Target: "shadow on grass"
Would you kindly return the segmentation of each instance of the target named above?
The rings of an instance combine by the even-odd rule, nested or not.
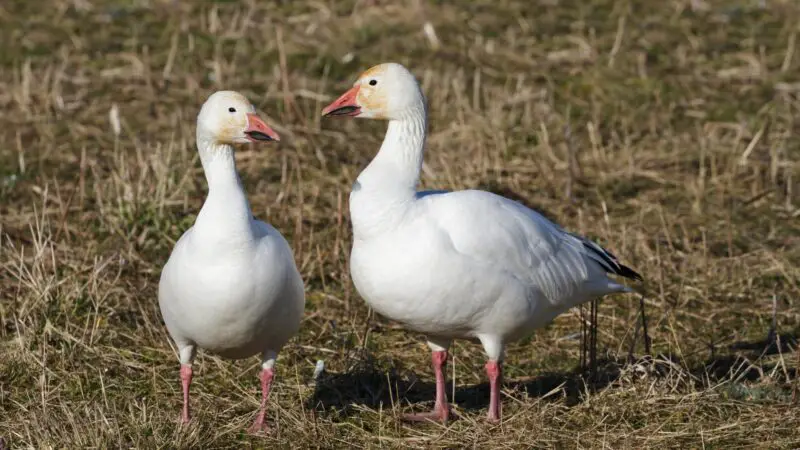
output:
[[[737,342],[732,344],[727,348],[736,353],[717,356],[713,354],[702,367],[691,371],[697,376],[704,376],[714,381],[718,381],[726,379],[734,379],[738,381],[757,381],[776,368],[779,364],[760,365],[756,362],[762,358],[781,354],[787,357],[795,357],[793,352],[798,352],[798,333],[785,333],[783,334],[771,334],[762,340],[747,342]],[[788,368],[784,367],[786,376],[790,379],[798,378],[797,368]]]
[[[349,373],[325,374],[318,380],[315,392],[308,404],[309,408],[320,410],[337,410],[341,416],[346,417],[355,412],[355,405],[376,409],[381,408],[386,409],[397,403],[401,406],[415,405],[415,409],[422,410],[432,408],[435,391],[435,383],[418,380],[414,374],[403,376],[396,370],[384,371],[368,363],[363,363]],[[609,360],[603,360],[598,363],[597,379],[589,384],[579,371],[547,373],[525,380],[505,380],[502,387],[533,397],[545,397],[554,399],[564,399],[570,405],[579,403],[583,392],[603,388],[618,379],[621,365]],[[485,409],[488,405],[489,393],[489,384],[485,382],[476,385],[456,387],[455,402],[459,408],[468,411]],[[448,379],[448,397],[451,402],[452,385]]]
[[[762,357],[780,353],[793,357],[798,345],[798,336],[794,334],[782,334],[776,340],[773,336],[759,341],[735,343],[727,347],[736,354],[714,356],[687,369],[676,355],[659,355],[656,359],[646,356],[637,360],[623,359],[599,359],[595,380],[590,380],[584,371],[577,369],[565,372],[544,373],[526,380],[504,380],[504,388],[528,396],[563,401],[569,406],[581,403],[584,393],[600,390],[616,382],[633,364],[657,377],[667,377],[676,370],[690,376],[696,388],[703,389],[727,380],[732,382],[728,388],[729,394],[749,400],[763,399],[783,401],[791,397],[789,382],[798,377],[798,369],[783,367],[780,371],[787,379],[783,386],[776,386],[767,394],[761,394],[759,388],[745,387],[744,382],[756,382],[776,371],[778,364],[758,364]],[[314,395],[308,401],[308,408],[320,411],[336,410],[341,417],[347,417],[357,411],[356,405],[373,409],[389,409],[394,405],[406,406],[413,405],[416,411],[425,411],[432,407],[436,384],[417,380],[415,375],[403,376],[395,369],[380,370],[367,355],[350,373],[326,373],[318,380]],[[486,409],[489,398],[489,383],[481,383],[476,385],[456,387],[455,402],[461,410],[472,411]],[[448,382],[448,396],[451,401],[452,385]]]

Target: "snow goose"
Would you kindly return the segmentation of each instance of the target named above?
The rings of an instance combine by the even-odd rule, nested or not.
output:
[[[615,256],[589,239],[570,233],[518,202],[480,190],[417,192],[425,142],[427,118],[425,100],[415,77],[402,65],[391,63],[377,65],[363,73],[349,90],[322,111],[323,116],[345,116],[388,120],[388,130],[378,153],[357,178],[349,198],[353,235],[350,273],[357,291],[376,312],[426,336],[436,378],[435,407],[430,413],[405,416],[413,420],[431,419],[446,421],[450,412],[446,397],[444,369],[453,338],[479,340],[488,358],[485,368],[490,382],[489,421],[500,421],[499,389],[505,343],[524,337],[572,307],[607,294],[633,291],[608,277],[607,273],[641,281],[640,275],[620,263]]]
[[[240,359],[260,354],[262,358],[261,384],[262,390],[261,408],[250,431],[266,430],[265,413],[277,354],[288,340],[298,331],[305,304],[303,282],[295,264],[292,250],[282,235],[270,225],[254,219],[235,166],[233,144],[279,140],[279,136],[255,113],[255,109],[243,95],[230,91],[219,91],[210,96],[202,107],[197,119],[196,142],[209,189],[207,197],[193,226],[184,233],[177,243],[161,274],[158,295],[161,312],[167,328],[179,352],[183,397],[182,423],[190,421],[189,388],[192,378],[192,364],[198,347],[227,358]]]

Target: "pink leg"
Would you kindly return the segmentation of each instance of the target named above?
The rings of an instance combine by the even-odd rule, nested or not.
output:
[[[182,382],[183,400],[183,408],[181,418],[181,422],[185,424],[190,422],[189,392],[193,372],[191,365],[182,364],[180,370],[180,377]]]
[[[249,430],[252,433],[257,433],[262,431],[267,432],[269,431],[269,427],[265,419],[268,399],[269,399],[269,394],[274,373],[272,368],[264,368],[260,375],[262,394],[262,398],[260,410],[253,424]]]
[[[487,420],[495,423],[500,422],[501,414],[501,404],[499,398],[499,391],[502,380],[502,363],[491,360],[490,359],[485,366],[486,372],[490,382],[490,401]]]
[[[435,372],[436,384],[436,392],[435,403],[433,411],[426,413],[404,415],[403,418],[410,421],[420,421],[429,420],[440,421],[445,424],[449,418],[450,408],[447,401],[444,371],[447,361],[448,355],[448,351],[432,351],[432,364]]]

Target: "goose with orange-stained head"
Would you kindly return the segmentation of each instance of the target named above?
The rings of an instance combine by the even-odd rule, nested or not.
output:
[[[604,295],[633,291],[608,275],[640,280],[640,275],[619,262],[615,256],[591,240],[569,232],[518,202],[481,190],[417,192],[426,137],[427,113],[423,94],[414,76],[402,65],[387,62],[367,70],[343,95],[322,110],[323,115],[388,120],[388,129],[378,153],[357,178],[350,196],[350,211],[354,237],[349,269],[357,291],[376,312],[426,336],[432,355],[436,381],[435,405],[431,413],[410,415],[405,418],[447,421],[450,412],[445,391],[444,367],[453,338],[480,341],[488,358],[485,368],[490,382],[489,421],[501,420],[499,393],[505,345],[543,326],[568,309]]]
[[[208,194],[194,225],[181,236],[161,273],[158,295],[161,312],[170,335],[178,348],[183,396],[182,422],[190,421],[189,390],[193,374],[192,366],[198,347],[232,360],[259,355],[262,361],[261,380],[262,396],[260,409],[250,431],[256,432],[268,429],[265,417],[268,398],[274,374],[273,369],[279,351],[298,331],[304,308],[304,285],[296,266],[291,248],[280,232],[266,223],[254,218],[235,165],[234,144],[279,141],[279,135],[256,114],[255,109],[243,95],[230,91],[219,91],[210,96],[202,107],[197,119],[196,142],[209,189]]]

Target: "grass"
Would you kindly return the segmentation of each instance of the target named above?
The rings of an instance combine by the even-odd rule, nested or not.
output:
[[[300,1],[289,2],[132,0],[12,1],[0,5],[0,434],[9,448],[161,447],[174,448],[306,447],[679,448],[800,448],[798,352],[800,325],[800,184],[798,4],[787,0],[750,1],[478,0],[470,2]],[[350,184],[376,151],[385,125],[366,121],[320,120],[319,110],[370,65],[390,60],[406,63],[419,77],[432,108],[423,186],[452,189],[481,187],[522,200],[574,231],[593,236],[645,276],[652,355],[645,355],[638,327],[638,296],[606,298],[599,306],[600,379],[586,384],[579,367],[581,314],[573,310],[508,350],[503,423],[493,427],[483,421],[488,398],[480,347],[463,341],[453,347],[457,420],[447,425],[407,425],[396,420],[400,410],[428,408],[434,388],[423,338],[370,313],[353,288],[347,271],[351,233],[346,205]],[[206,354],[198,357],[194,387],[195,422],[187,428],[176,425],[180,402],[177,360],[157,311],[156,288],[160,269],[177,237],[191,224],[204,198],[205,184],[194,146],[194,118],[205,97],[220,87],[244,91],[284,138],[279,145],[243,148],[236,156],[255,214],[277,226],[291,242],[307,287],[307,311],[301,332],[280,355],[270,417],[274,424],[270,437],[250,437],[243,432],[258,407],[257,358],[231,363]],[[326,374],[313,380],[314,365],[324,359]],[[422,30],[429,22],[437,38]]]

